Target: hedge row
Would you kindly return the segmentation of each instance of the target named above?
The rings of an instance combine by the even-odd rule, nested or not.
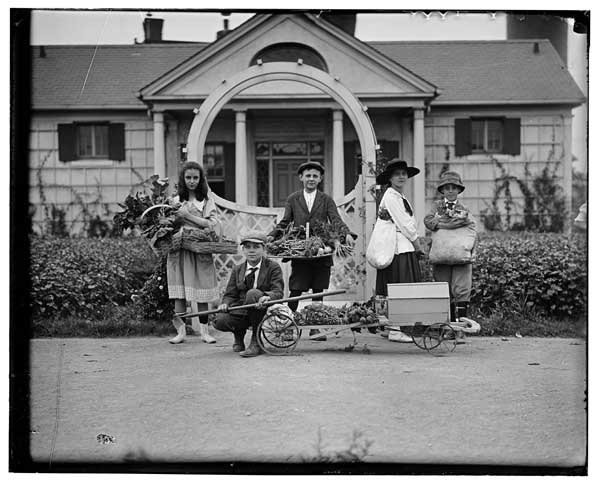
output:
[[[522,313],[530,311],[543,315],[560,317],[585,315],[587,310],[587,285],[588,281],[587,240],[584,235],[576,234],[570,237],[560,234],[520,233],[513,233],[482,236],[478,250],[478,257],[473,267],[473,285],[472,304],[484,314],[490,314],[498,310]]]
[[[167,297],[165,267],[160,267],[143,240],[131,238],[115,239],[73,239],[33,238],[31,246],[31,306],[34,317],[57,316],[74,316],[99,320],[111,306],[129,304],[133,293],[142,294],[140,315],[152,319],[168,317],[172,309]],[[587,245],[585,237],[578,235],[572,237],[556,234],[490,234],[482,236],[473,270],[472,308],[487,316],[497,312],[522,314],[528,312],[546,316],[575,317],[585,315],[587,308]]]
[[[101,319],[111,306],[123,305],[131,302],[131,295],[142,287],[153,270],[156,260],[146,243],[141,238],[110,238],[104,239],[35,237],[31,239],[31,252],[30,275],[31,282],[30,305],[33,317],[48,316],[74,316],[92,319]]]

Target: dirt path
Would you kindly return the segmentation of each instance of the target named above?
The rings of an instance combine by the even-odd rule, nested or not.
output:
[[[574,339],[527,339],[474,338],[447,357],[434,357],[411,344],[392,343],[376,335],[358,335],[359,344],[368,344],[369,353],[342,350],[352,340],[349,334],[323,342],[302,341],[293,355],[281,357],[265,356],[245,360],[230,351],[231,335],[218,333],[218,344],[204,345],[196,336],[176,347],[158,338],[88,339],[38,339],[31,342],[31,449],[35,461],[74,462],[119,462],[127,458],[174,461],[309,461],[317,457],[319,433],[322,455],[349,448],[355,430],[359,447],[371,441],[365,462],[491,464],[562,466],[583,465],[586,451],[585,343]],[[100,433],[113,437],[114,441],[103,445],[96,439]]]

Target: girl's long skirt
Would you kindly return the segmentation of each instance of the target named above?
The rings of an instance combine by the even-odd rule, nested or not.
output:
[[[414,283],[421,282],[422,278],[419,263],[415,252],[405,252],[407,253],[396,254],[391,264],[384,269],[377,270],[376,285],[376,295],[388,296],[387,283]]]
[[[167,271],[168,293],[170,299],[183,299],[200,303],[205,303],[219,300],[220,295],[212,255],[199,254],[186,250],[181,250],[169,253],[167,260]]]

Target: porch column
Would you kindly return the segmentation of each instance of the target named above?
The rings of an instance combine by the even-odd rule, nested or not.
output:
[[[332,198],[336,201],[344,196],[345,181],[344,166],[343,124],[343,110],[333,110],[333,123],[332,136],[333,140],[332,147]]]
[[[246,128],[246,111],[236,111],[235,136],[235,198],[235,202],[239,204],[247,205],[248,201],[248,174],[247,151]]]
[[[154,153],[154,174],[158,174],[160,178],[164,178],[166,173],[165,150],[165,137],[164,116],[163,112],[154,111],[153,114],[154,140],[154,145],[153,149]]]
[[[424,109],[416,107],[413,111],[413,165],[420,170],[420,174],[413,178],[414,195],[412,200],[414,204],[415,215],[418,222],[418,229],[421,236],[425,234],[424,226],[422,220],[425,215],[425,154],[424,119]]]
[[[565,219],[564,232],[570,233],[573,225],[573,218],[572,214],[573,210],[572,203],[572,149],[572,115],[568,114],[563,116],[564,142],[564,155],[563,189],[565,200]],[[580,207],[576,206],[576,210]]]

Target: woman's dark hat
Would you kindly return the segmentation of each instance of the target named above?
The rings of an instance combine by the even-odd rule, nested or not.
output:
[[[395,158],[389,161],[384,171],[376,177],[376,184],[383,185],[388,183],[391,176],[395,170],[399,169],[403,169],[406,171],[409,178],[417,175],[420,171],[419,169],[411,166],[407,165],[406,161]]]
[[[465,186],[463,184],[459,173],[455,171],[447,171],[441,174],[439,183],[437,188],[438,192],[442,193],[442,188],[444,185],[451,184],[456,185],[459,189],[459,193],[461,193],[465,190]]]
[[[316,169],[320,171],[321,175],[324,175],[325,171],[324,167],[318,162],[314,161],[311,161],[301,164],[298,168],[297,172],[300,176],[305,170],[310,169]]]

